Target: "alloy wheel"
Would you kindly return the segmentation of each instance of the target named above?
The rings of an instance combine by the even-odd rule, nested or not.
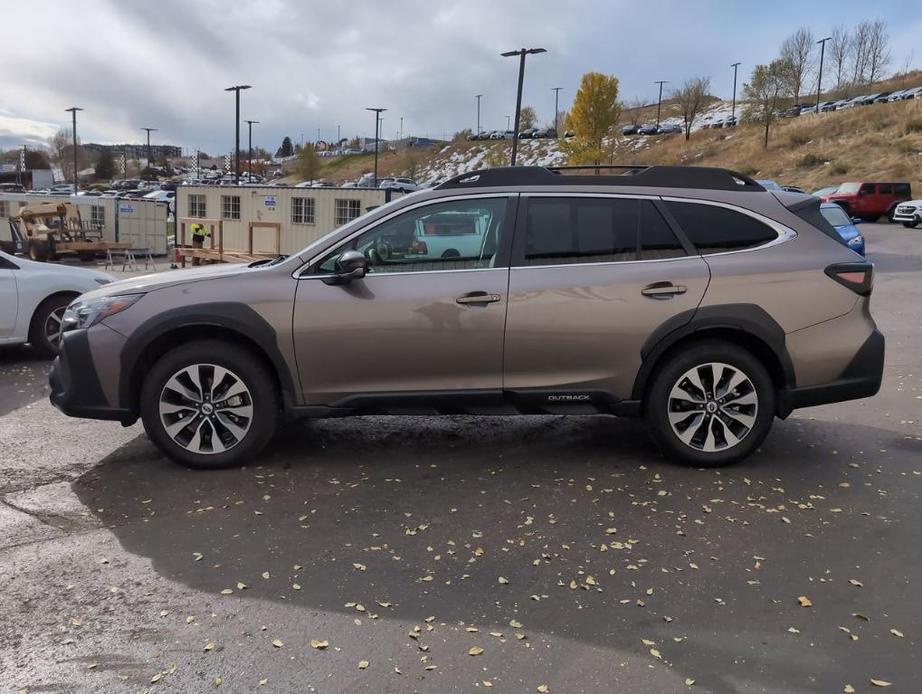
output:
[[[66,310],[66,305],[51,311],[46,318],[43,328],[43,333],[46,340],[55,350],[59,349],[63,333],[63,317]]]
[[[193,453],[207,455],[222,453],[234,447],[244,439],[253,422],[253,401],[251,393],[242,379],[234,372],[224,367],[212,364],[193,364],[176,372],[168,379],[161,392],[159,400],[159,413],[161,422],[167,434],[176,444]]]
[[[724,363],[712,362],[698,365],[685,372],[676,382],[670,392],[667,403],[667,415],[674,434],[686,445],[696,450],[706,452],[718,452],[732,448],[740,443],[751,431],[755,425],[759,403],[757,391],[748,375],[738,368]]]

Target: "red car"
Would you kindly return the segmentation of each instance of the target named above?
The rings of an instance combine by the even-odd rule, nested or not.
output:
[[[833,192],[820,198],[825,202],[831,202],[840,205],[850,216],[860,218],[866,221],[875,221],[882,216],[887,216],[889,221],[893,222],[893,214],[898,203],[911,200],[911,185],[907,182],[844,182]]]

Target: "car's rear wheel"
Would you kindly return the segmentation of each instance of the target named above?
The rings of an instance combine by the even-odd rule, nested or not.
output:
[[[644,403],[645,418],[652,435],[667,455],[689,465],[704,467],[714,467],[731,464],[745,458],[760,445],[771,428],[775,406],[774,387],[767,370],[751,353],[733,344],[720,341],[706,341],[675,351],[662,366],[651,385]]]
[[[60,294],[48,298],[41,303],[34,313],[30,326],[29,337],[30,344],[39,352],[45,356],[52,357],[57,355],[60,350],[60,344],[63,332],[63,316],[66,308],[76,295],[72,294]]]
[[[261,451],[274,434],[278,422],[279,400],[274,377],[255,354],[236,345],[213,341],[197,341],[175,348],[156,362],[144,382],[141,394],[140,409],[145,429],[153,443],[167,456],[189,467],[211,469],[235,466],[248,462]]]

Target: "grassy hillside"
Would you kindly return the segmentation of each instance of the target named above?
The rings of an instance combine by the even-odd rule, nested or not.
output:
[[[692,133],[690,141],[674,136],[648,137],[645,145],[639,146],[636,138],[620,138],[616,141],[614,159],[621,163],[672,164],[728,167],[757,178],[773,178],[784,184],[799,185],[810,190],[848,180],[872,179],[887,180],[909,180],[922,194],[922,99],[856,108],[839,112],[809,115],[779,121],[771,128],[768,148],[763,148],[763,128],[759,125],[743,125],[731,130],[702,130]]]
[[[810,190],[853,179],[908,180],[922,196],[922,100],[917,100],[883,104],[777,121],[771,129],[768,149],[762,147],[763,126],[743,124],[734,129],[696,130],[687,143],[681,135],[615,137],[613,161],[617,163],[668,164],[719,166],[734,169],[757,178],[772,178],[783,184],[798,185]],[[508,165],[511,145],[506,141],[493,142],[459,142],[439,147],[379,153],[379,176],[408,175],[428,184],[471,169]],[[324,160],[320,176],[338,185],[373,169],[372,153]],[[521,140],[519,164],[530,165],[565,164],[566,159],[553,140]],[[915,72],[876,84],[874,91],[888,91],[922,84],[922,72]],[[662,119],[675,118],[676,105],[664,102]],[[714,101],[708,106],[712,113],[729,109],[729,103]],[[823,99],[839,97],[839,93],[828,93]],[[286,180],[293,183],[301,179],[293,176]]]

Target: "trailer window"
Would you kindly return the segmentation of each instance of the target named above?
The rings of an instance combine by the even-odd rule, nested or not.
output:
[[[349,222],[357,218],[361,215],[361,204],[359,200],[353,199],[335,199],[335,225],[340,226]]]
[[[4,200],[0,200],[0,217],[9,217],[9,205],[8,201]]]
[[[206,197],[204,194],[190,194],[188,198],[188,216],[196,218],[207,218]]]
[[[240,196],[222,196],[222,219],[233,220],[240,220]]]
[[[91,206],[91,222],[94,228],[102,228],[105,224],[105,208],[101,206]]]
[[[293,224],[315,224],[315,198],[293,197],[292,201],[291,220]]]

